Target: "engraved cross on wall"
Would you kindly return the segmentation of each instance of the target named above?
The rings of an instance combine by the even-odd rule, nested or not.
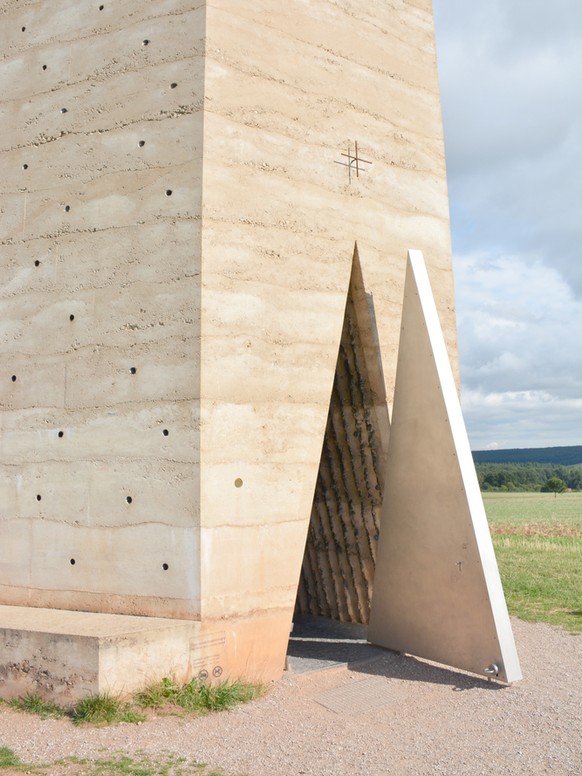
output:
[[[361,165],[366,164],[372,164],[372,162],[364,159],[359,156],[358,149],[358,144],[356,140],[354,152],[352,155],[351,145],[348,141],[348,152],[340,154],[347,159],[347,161],[335,160],[335,163],[348,167],[348,173],[349,183],[352,183],[352,173],[355,172],[357,178],[359,174],[365,170]]]

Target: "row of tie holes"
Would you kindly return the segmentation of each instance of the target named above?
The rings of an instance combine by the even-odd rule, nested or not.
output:
[[[243,483],[242,479],[237,478],[234,482],[236,488],[240,488]],[[130,505],[133,501],[132,496],[126,496],[126,502]],[[162,569],[166,572],[169,568],[169,564],[163,562]],[[165,437],[169,435],[169,429],[163,429],[162,433]],[[140,148],[145,146],[145,140],[140,140],[138,144]],[[137,371],[135,367],[130,367],[130,374],[135,374]],[[149,40],[145,39],[142,42],[143,47],[149,45]],[[177,83],[173,82],[169,86],[172,90],[177,87]],[[172,195],[172,190],[167,189],[165,193],[167,197]],[[71,566],[76,564],[76,560],[71,557],[70,562]],[[65,212],[70,212],[70,205],[65,205]],[[64,432],[59,430],[58,437],[61,438],[64,436]],[[38,493],[35,500],[41,501],[42,496]],[[61,113],[69,112],[67,108],[61,108]],[[34,264],[38,267],[40,264],[40,260],[35,260]],[[23,170],[28,170],[28,164],[24,163]],[[16,375],[12,375],[12,380],[14,383],[17,379]],[[75,317],[72,313],[69,317],[72,322]],[[45,72],[47,69],[47,65],[43,65],[42,68]],[[103,10],[104,6],[100,4],[99,11]],[[26,28],[24,25],[20,31],[25,32]]]
[[[174,190],[168,189],[164,192],[167,197],[172,196]],[[69,213],[71,209],[70,205],[66,205],[63,210],[67,213]],[[34,264],[36,265],[34,266],[39,266],[41,261],[35,260]],[[28,164],[24,164],[22,169],[28,169]],[[140,141],[140,145],[141,145],[145,144],[145,141]]]
[[[170,85],[170,89],[174,89],[178,86],[177,82],[171,82]],[[141,148],[145,146],[145,141],[141,139],[138,143],[139,147]],[[150,41],[147,39],[142,40],[142,45],[145,46],[149,45]],[[68,108],[64,107],[59,110],[63,114],[68,112]],[[21,166],[23,170],[28,170],[29,165],[25,163]],[[172,192],[169,188],[166,192],[166,196],[171,196]],[[42,67],[43,71],[47,71],[48,67],[45,63]],[[70,211],[70,206],[67,205],[65,208],[66,213]],[[104,10],[104,5],[99,6],[99,10]],[[27,28],[23,26],[20,31],[24,32]]]
[[[242,488],[243,482],[241,478],[237,477],[234,482],[234,488]],[[128,504],[133,504],[133,496],[126,496],[125,499]],[[164,436],[169,436],[170,433],[167,428],[166,428],[161,431]],[[61,440],[64,437],[65,433],[64,431],[60,431],[57,435]],[[38,501],[42,501],[42,496],[38,492],[35,499]],[[15,375],[12,375],[12,379],[15,380]]]
[[[172,196],[174,190],[166,189],[165,194],[167,197]],[[71,209],[70,205],[66,205],[64,208],[65,212],[69,213]],[[41,263],[38,259],[34,261],[34,267],[39,267]],[[24,163],[22,167],[24,170],[28,170],[28,164]],[[145,145],[145,141],[141,140],[143,141],[139,141],[139,146],[142,147]],[[74,320],[74,315],[70,315],[70,321]]]
[[[161,564],[161,567],[163,571],[167,571],[169,568],[169,564],[165,562]],[[71,558],[69,562],[70,562],[71,565],[75,565],[77,563],[76,562],[75,558]]]
[[[137,371],[135,367],[131,367],[129,370],[131,374],[136,374]],[[140,148],[145,146],[145,140],[140,140],[138,144]],[[166,191],[166,196],[171,196],[173,192],[169,188]],[[162,433],[165,437],[169,435],[168,429],[164,429]],[[150,41],[146,39],[142,41],[142,45],[147,46]],[[173,89],[177,87],[177,83],[174,82],[170,84],[170,88]],[[34,264],[36,267],[40,266],[40,260],[35,260]],[[64,431],[59,431],[58,435],[61,439],[64,435]],[[64,209],[66,212],[70,212],[70,206],[66,205]],[[132,502],[132,497],[128,495],[127,500],[128,504]],[[12,375],[11,379],[14,383],[17,379],[16,375]],[[70,321],[74,320],[75,317],[72,313],[69,317]],[[61,113],[66,113],[68,109],[64,108],[61,108]],[[26,171],[29,166],[25,163],[22,167]],[[99,8],[100,11],[104,9],[104,5],[100,5]],[[24,25],[20,31],[25,32],[26,28]],[[37,494],[37,500],[41,501],[41,496]],[[47,69],[47,65],[43,65],[43,70]],[[164,569],[167,569],[167,564],[164,564]],[[73,565],[75,560],[70,560]]]
[[[237,478],[233,481],[236,488],[241,488],[243,485],[243,481],[241,478]],[[129,371],[133,376],[137,373],[136,367],[130,367]],[[161,431],[164,436],[169,436],[169,430],[165,428]],[[60,430],[57,435],[60,439],[64,437],[64,431]],[[126,500],[128,504],[131,504],[133,500],[131,496],[128,496]],[[16,382],[17,378],[16,374],[11,376],[12,382]],[[41,500],[41,496],[37,494],[37,500],[40,501]],[[74,316],[70,316],[71,320],[74,319]]]
[[[166,196],[172,196],[173,192],[170,188],[165,191]],[[71,209],[70,205],[66,205],[63,210],[68,213],[69,213]],[[37,260],[34,262],[35,266],[39,266],[40,262]],[[24,169],[28,169],[28,165],[24,163],[23,168]]]
[[[135,367],[130,367],[128,371],[134,376],[137,372],[137,368]],[[12,382],[16,382],[17,380],[17,376],[12,374],[11,378]],[[167,436],[169,432],[165,428],[163,432],[165,436]],[[71,321],[74,320],[74,315],[70,315],[69,317]],[[62,432],[59,432],[59,436],[63,436]]]
[[[169,568],[169,564],[165,562],[161,564],[161,566],[162,570],[167,571]],[[76,563],[75,557],[70,559],[70,564],[73,565],[77,564]]]
[[[168,189],[165,191],[165,195],[169,197],[170,196],[172,196],[174,190]],[[63,210],[68,213],[71,209],[70,205],[66,205]],[[23,165],[23,169],[28,169],[28,165]],[[35,266],[39,266],[38,265],[35,261]]]
[[[242,487],[244,481],[240,478],[235,478],[234,483],[235,487],[238,488]],[[131,505],[133,502],[133,498],[130,494],[126,498],[127,505]],[[36,499],[39,503],[42,499],[42,494],[37,494]],[[165,428],[162,433],[166,436],[170,433]],[[58,436],[62,438],[65,432],[59,431]]]
[[[169,564],[165,562],[161,564],[162,570],[167,571],[169,568]],[[133,501],[132,496],[126,496],[126,502],[130,505]],[[42,496],[40,494],[36,494],[36,499],[39,503],[42,500]],[[73,565],[77,564],[75,558],[70,558],[70,564]],[[165,428],[162,433],[167,436],[169,432]],[[59,437],[61,437],[65,434],[61,430],[58,434]]]
[[[104,6],[105,7],[102,3],[100,6],[99,4],[98,10],[100,11],[104,10]],[[26,31],[26,27],[24,26],[22,26],[21,29],[22,32],[24,32]],[[145,45],[147,45],[146,43]]]
[[[140,140],[139,142],[138,140],[138,145],[141,149],[142,148],[146,145],[144,140]],[[29,166],[26,162],[22,166],[23,171],[24,170],[28,170]],[[62,108],[64,109],[61,109],[61,112],[67,112],[67,109]]]
[[[103,11],[105,6],[102,3],[98,8],[99,11]],[[25,32],[26,30],[26,26],[22,26],[21,28],[21,32]],[[143,43],[143,45],[147,45],[149,44],[149,40],[144,40]]]
[[[235,478],[234,483],[235,487],[238,488],[242,487],[244,481],[240,478]],[[131,505],[133,502],[133,497],[129,494],[126,498],[127,505]],[[36,499],[39,503],[42,499],[42,494],[37,494]],[[65,434],[63,433],[65,432],[59,431],[58,436],[61,437]],[[165,428],[162,434],[167,435],[169,432]]]
[[[143,140],[138,141],[138,145],[141,149],[145,146],[145,141]],[[170,188],[165,191],[166,196],[171,196],[173,192]],[[25,171],[29,169],[28,163],[24,163],[21,168]],[[65,208],[65,212],[70,212],[70,206],[66,204]],[[65,112],[66,112],[66,109],[60,109]]]
[[[128,371],[132,374],[136,374],[137,370],[135,367],[131,367]],[[162,432],[164,436],[169,436],[169,430],[164,428]],[[132,503],[133,499],[131,496],[127,496],[126,500],[128,504]],[[171,196],[173,192],[169,188],[166,191],[166,196]],[[138,144],[140,148],[145,145],[145,141],[140,140]],[[58,435],[59,439],[64,436],[64,432],[59,430]],[[36,267],[40,266],[40,260],[35,260],[34,264]],[[161,567],[165,570],[168,570],[168,564],[164,563]],[[65,212],[70,212],[70,206],[68,205],[64,207]],[[14,383],[17,379],[17,375],[12,375],[11,379]],[[74,321],[75,317],[72,313],[69,317],[70,321]],[[42,497],[39,493],[36,497],[37,501],[40,501]],[[178,84],[172,83],[170,88],[175,88]],[[24,164],[23,167],[24,170],[28,169],[28,164]],[[234,483],[236,487],[240,487],[238,480]],[[75,565],[75,560],[71,558],[71,564]],[[145,46],[150,41],[144,41]],[[61,109],[61,112],[66,112],[66,109]],[[102,10],[103,6],[99,8]]]
[[[241,478],[236,478],[234,482],[235,487],[239,488],[243,486],[243,482]],[[167,571],[169,568],[169,564],[165,562],[161,564],[162,570]],[[127,496],[125,501],[130,505],[133,501],[133,496]],[[39,493],[35,496],[37,501],[41,501],[42,497]],[[73,557],[69,560],[71,565],[75,565],[76,561]],[[163,432],[165,436],[169,433],[165,428]],[[62,430],[59,434],[60,437],[64,436]]]
[[[145,47],[149,45],[150,41],[149,39],[143,39],[141,45]],[[49,68],[46,64],[42,66],[42,70],[45,71]],[[172,83],[169,88],[176,88],[177,83]],[[27,28],[26,29],[26,25],[21,27],[21,32],[25,32]],[[100,5],[99,8],[100,11],[104,9],[104,5]],[[61,109],[61,112],[67,112],[67,109]]]
[[[140,140],[138,143],[138,147],[142,148],[146,145],[144,140]],[[170,188],[165,191],[166,196],[171,196],[173,192]],[[178,84],[175,82],[170,83],[170,88],[172,89],[176,88]],[[64,207],[64,211],[68,213],[71,209],[69,204]],[[142,45],[146,46],[149,45],[149,40],[146,39],[142,41]],[[26,163],[22,165],[22,170],[27,170],[30,166]],[[62,108],[60,109],[63,114],[68,112],[68,108]],[[35,266],[39,266],[41,263],[37,260],[34,262]],[[47,65],[43,65],[43,70],[47,70]],[[103,10],[104,6],[100,6],[98,10]],[[26,29],[26,27],[21,27],[23,33]],[[73,320],[74,316],[70,319]]]

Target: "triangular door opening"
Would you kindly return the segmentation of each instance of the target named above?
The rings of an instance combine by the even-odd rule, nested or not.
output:
[[[330,405],[299,586],[295,614],[326,617],[343,622],[368,623],[373,585],[377,544],[379,535],[384,471],[389,429],[388,413],[372,301],[365,293],[356,249],[353,263]]]
[[[356,250],[347,301],[331,401],[296,604],[296,623],[299,615],[317,616],[349,623],[370,624],[366,630],[337,639],[332,630],[322,636],[311,623],[290,654],[308,655],[299,642],[343,642],[366,638],[373,644],[509,683],[521,679],[521,671],[460,404],[423,257],[419,251],[410,251],[405,286],[392,421],[390,425],[371,299],[365,294]],[[317,649],[315,656],[325,662],[325,656]]]

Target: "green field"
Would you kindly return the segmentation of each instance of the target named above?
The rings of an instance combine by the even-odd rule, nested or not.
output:
[[[546,622],[563,626],[572,632],[582,633],[582,492],[555,494],[549,493],[482,493],[508,605],[510,613],[526,620]]]

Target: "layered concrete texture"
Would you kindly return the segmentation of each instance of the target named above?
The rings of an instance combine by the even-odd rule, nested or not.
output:
[[[297,607],[358,622],[368,617],[393,392],[407,247],[423,249],[450,357],[456,359],[447,195],[431,6],[430,1],[347,0],[339,5],[322,0],[188,2],[181,0],[107,2],[0,0],[0,604],[128,617],[192,621],[204,639],[220,627],[225,645],[219,663],[226,674],[268,678],[282,672],[312,510],[314,514]],[[201,646],[192,638],[189,670],[195,674]]]

